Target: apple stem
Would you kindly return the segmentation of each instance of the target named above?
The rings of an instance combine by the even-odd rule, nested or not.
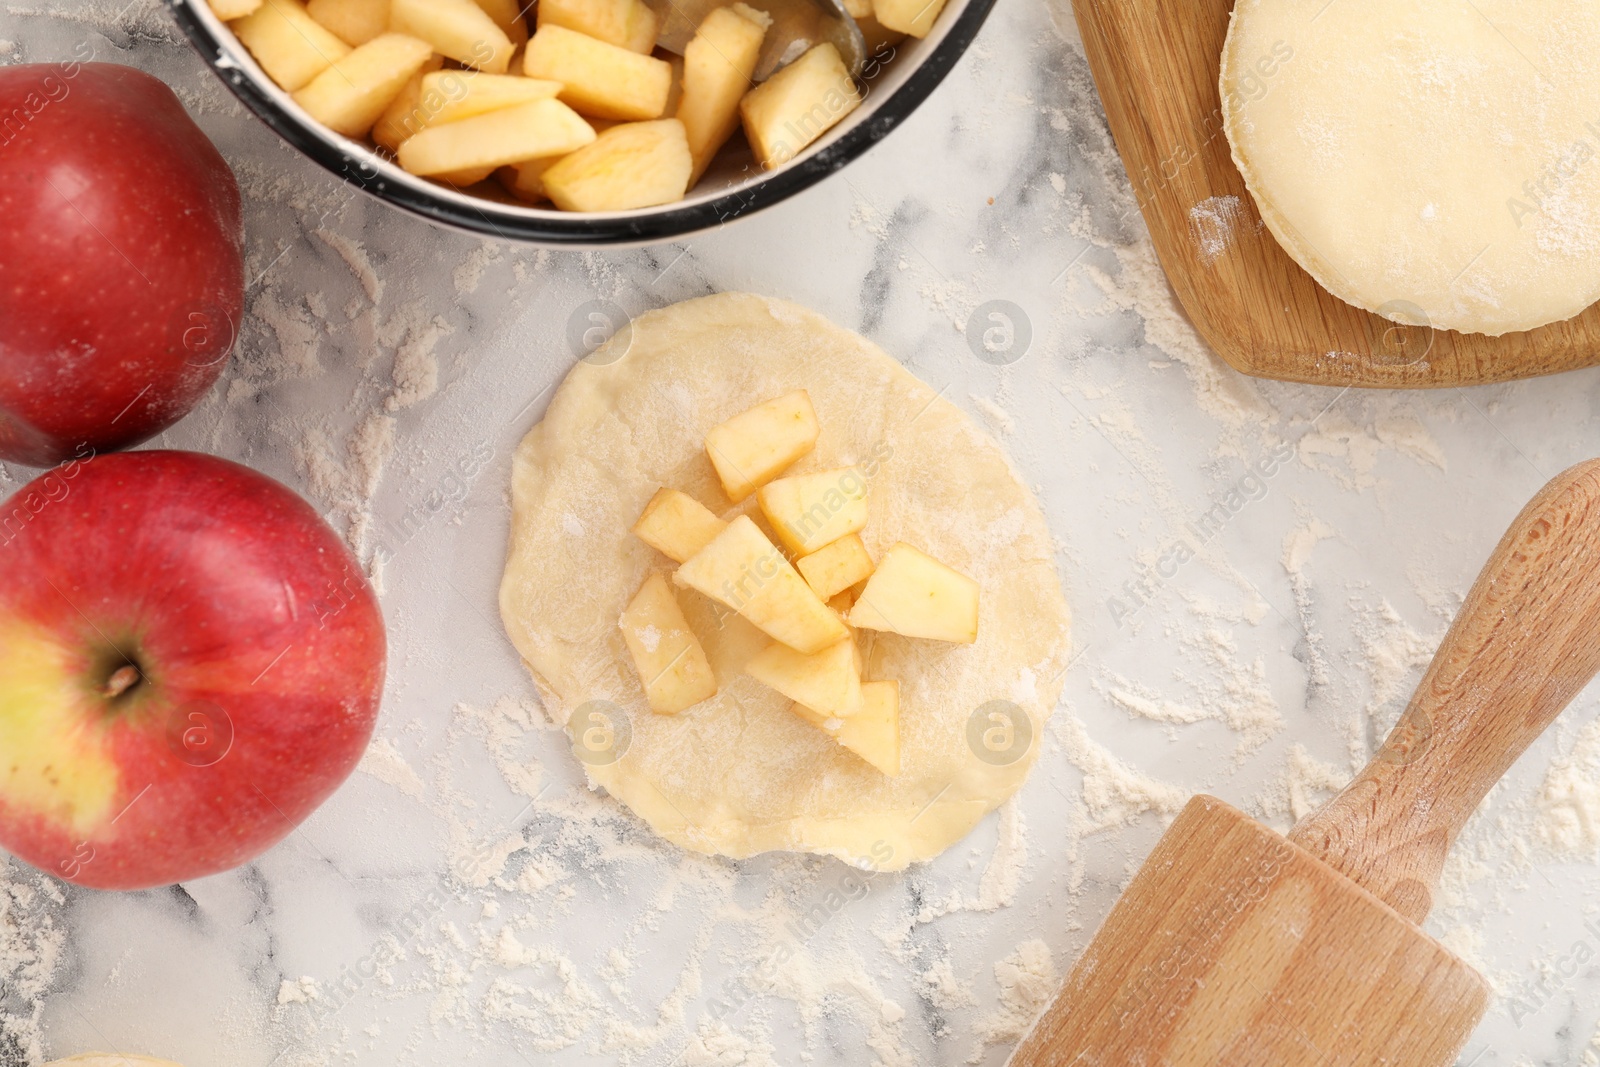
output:
[[[114,699],[126,692],[139,682],[142,676],[138,668],[131,664],[125,664],[112,673],[106,683],[103,692],[107,698]]]

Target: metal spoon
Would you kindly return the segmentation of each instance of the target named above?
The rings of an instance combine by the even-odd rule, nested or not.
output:
[[[859,78],[866,62],[866,45],[861,31],[840,0],[744,0],[750,7],[763,11],[772,18],[754,74],[755,81],[762,82],[781,66],[796,59],[814,45],[826,42],[833,43],[853,77]],[[731,5],[735,0],[646,0],[662,17],[662,28],[656,44],[669,52],[682,55],[703,19],[715,9]]]

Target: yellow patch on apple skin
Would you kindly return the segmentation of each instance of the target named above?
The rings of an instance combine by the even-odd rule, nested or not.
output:
[[[13,624],[0,627],[0,791],[14,807],[70,829],[84,839],[111,817],[111,809],[121,778],[103,739],[87,717],[71,714],[83,698],[73,687],[66,650],[22,626]]]

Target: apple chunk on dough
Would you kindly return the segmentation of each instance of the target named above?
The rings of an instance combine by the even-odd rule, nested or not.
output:
[[[691,497],[675,489],[662,488],[653,496],[631,531],[647,544],[679,563],[685,562],[701,550],[726,528],[727,524]]]
[[[754,407],[713,428],[706,436],[706,450],[726,493],[735,504],[742,501],[813,449],[820,434],[820,425],[806,390],[798,390]]]
[[[861,706],[861,683],[854,639],[849,636],[814,655],[802,654],[779,642],[773,643],[747,663],[745,672],[785,696],[827,718],[846,718],[857,713]]]
[[[651,710],[659,714],[676,714],[717,694],[717,683],[700,642],[690,627],[669,585],[662,575],[656,574],[647,580],[621,616],[620,627],[639,674]]]
[[[851,610],[848,621],[852,626],[896,633],[910,637],[969,644],[976,641],[978,630],[979,587],[975,581],[902,541],[889,548]]]
[[[829,734],[841,745],[861,757],[884,774],[892,777],[899,775],[901,767],[898,721],[899,681],[861,682],[861,706],[857,713],[847,718],[828,718],[798,702],[790,707],[795,713]]]
[[[775,480],[758,491],[758,503],[785,547],[798,554],[809,554],[864,528],[868,520],[867,479],[857,467],[847,467]]]
[[[814,654],[850,635],[847,626],[814,593],[776,546],[772,544],[748,516],[739,516],[709,544],[677,570],[673,580],[679,585],[689,587],[734,610],[768,635],[802,653]]]
[[[796,560],[796,568],[818,595],[831,603],[838,595],[870,577],[874,569],[873,562],[858,534],[851,533],[817,551]]]

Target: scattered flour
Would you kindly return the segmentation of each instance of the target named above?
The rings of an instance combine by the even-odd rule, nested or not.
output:
[[[996,432],[1004,435],[1012,433],[1016,427],[1015,419],[1001,406],[988,398],[973,394],[970,398],[986,423]]]
[[[320,991],[315,978],[304,976],[296,980],[282,980],[276,1001],[280,1005],[297,1004],[308,1004],[320,998]]]
[[[1589,723],[1579,734],[1570,751],[1552,763],[1536,796],[1537,814],[1535,828],[1538,840],[1560,858],[1575,861],[1592,861],[1600,856],[1600,719]]]
[[[66,901],[60,888],[43,875],[26,868],[16,861],[0,862],[0,1063],[39,1063],[45,1059],[41,1028],[46,999],[52,990],[66,947],[66,929],[58,923],[57,914]]]
[[[1107,298],[1103,311],[1131,311],[1143,319],[1145,339],[1180,364],[1189,377],[1197,405],[1218,423],[1224,434],[1218,453],[1243,458],[1252,457],[1263,430],[1279,419],[1254,382],[1233,370],[1210,349],[1189,321],[1172,292],[1147,235],[1128,246],[1113,246],[1120,270],[1115,278],[1089,264],[1084,268]],[[1104,241],[1086,229],[1076,235],[1098,244]]]
[[[1052,717],[1051,726],[1061,738],[1067,757],[1084,775],[1081,800],[1085,817],[1084,832],[1095,833],[1127,825],[1144,813],[1175,814],[1189,800],[1189,794],[1175,786],[1157,781],[1128,766],[1090,738],[1080,721],[1069,712]]]
[[[409,408],[434,395],[438,386],[438,367],[435,351],[440,340],[452,332],[449,324],[439,317],[427,318],[413,311],[412,320],[406,323],[404,337],[396,349],[392,374],[394,389],[384,403],[387,411],[394,412]]]
[[[371,303],[375,305],[382,303],[386,283],[373,265],[363,245],[353,238],[325,228],[318,228],[312,232],[321,241],[338,254],[354,275]]]
[[[1442,448],[1420,421],[1411,416],[1390,413],[1377,415],[1370,426],[1359,425],[1341,410],[1335,409],[1326,412],[1298,442],[1297,449],[1300,460],[1309,467],[1326,473],[1347,490],[1368,489],[1377,484],[1375,470],[1380,454],[1387,449],[1443,471],[1447,465]]]
[[[260,324],[270,331],[276,342],[276,348],[264,351],[265,362],[253,367],[247,345],[236,363],[241,365],[241,379],[258,386],[285,379],[312,377],[321,372],[320,349],[323,333],[306,307],[286,304],[275,289],[265,287],[250,304],[248,321]]]
[[[408,796],[419,799],[423,797],[425,788],[421,779],[390,740],[380,736],[373,739],[358,766],[359,770],[399,790]]]
[[[969,900],[958,887],[943,905],[926,904],[917,915],[916,922],[925,924],[947,915],[962,911],[988,913],[1010,906],[1013,902],[1027,866],[1028,846],[1025,822],[1018,800],[1014,795],[1001,806],[998,813],[998,837],[995,850],[980,879],[976,896]]]
[[[686,1049],[677,1062],[685,1067],[776,1067],[775,1050],[770,1041],[746,1038],[724,1023],[708,1020],[702,1023]]]
[[[1317,544],[1337,536],[1337,530],[1316,518],[1294,529],[1285,537],[1280,562],[1288,576],[1301,628],[1306,638],[1308,681],[1313,689],[1329,685],[1331,677],[1325,650],[1325,642],[1315,616],[1310,584],[1305,574],[1305,566]]]
[[[1410,683],[1414,674],[1429,664],[1441,638],[1428,639],[1419,634],[1403,620],[1387,599],[1383,599],[1375,610],[1365,613],[1357,634],[1368,668],[1369,698],[1365,708],[1365,734],[1351,737],[1351,771],[1359,771],[1398,719],[1411,692]]]
[[[1352,779],[1349,770],[1326,763],[1311,756],[1303,744],[1296,743],[1290,746],[1283,769],[1256,799],[1256,807],[1265,817],[1276,818],[1287,816],[1290,824],[1296,823],[1313,813],[1333,794],[1344,787]]]
[[[1019,1042],[1059,989],[1059,980],[1050,949],[1042,940],[1032,939],[1023,942],[1009,955],[994,966],[994,973],[999,992],[1000,1007],[980,1024],[977,1034],[980,1042],[968,1062],[980,1063],[984,1051],[991,1046]]]
[[[1235,759],[1242,761],[1283,728],[1282,718],[1267,682],[1265,664],[1259,657],[1247,665],[1240,662],[1234,637],[1218,628],[1209,627],[1184,637],[1184,645],[1199,652],[1210,669],[1189,684],[1199,699],[1191,704],[1166,698],[1144,683],[1109,674],[1109,682],[1097,686],[1112,703],[1135,716],[1172,725],[1189,725],[1204,721],[1222,722],[1239,736]]]
[[[453,272],[453,284],[458,295],[469,295],[477,290],[481,284],[486,269],[502,257],[503,251],[498,245],[484,243],[472,251],[468,256]]]
[[[921,975],[926,999],[938,1010],[946,1012],[977,1006],[977,1001],[969,985],[956,976],[951,959],[947,956],[936,962]]]
[[[1338,531],[1323,521],[1314,519],[1304,525],[1293,529],[1285,538],[1280,562],[1286,572],[1293,578],[1303,578],[1304,567],[1312,551],[1319,542],[1336,537]]]

